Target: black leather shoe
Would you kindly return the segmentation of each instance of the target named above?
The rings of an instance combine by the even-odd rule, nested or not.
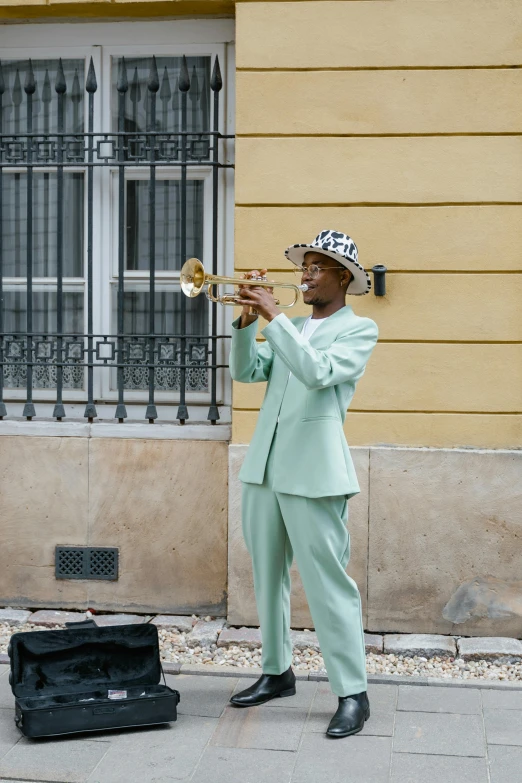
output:
[[[358,694],[345,697],[339,697],[339,706],[328,727],[326,734],[331,737],[338,738],[349,736],[360,732],[364,726],[365,721],[369,719],[370,715],[370,706],[366,691]]]
[[[296,691],[295,683],[296,679],[291,667],[280,675],[270,675],[264,674],[250,687],[232,696],[230,702],[236,706],[243,707],[253,706],[262,704],[276,697],[283,697],[295,695]]]

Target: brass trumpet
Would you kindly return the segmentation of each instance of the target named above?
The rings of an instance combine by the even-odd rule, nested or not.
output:
[[[294,290],[294,300],[288,304],[281,304],[276,300],[280,308],[290,308],[296,304],[300,291],[309,290],[306,284],[299,285],[279,283],[267,281],[266,277],[261,277],[254,279],[244,279],[207,274],[201,261],[195,258],[191,258],[186,261],[181,270],[180,281],[182,291],[188,297],[193,298],[199,295],[206,285],[207,288],[206,295],[211,302],[218,302],[224,305],[237,305],[237,295],[225,294],[217,296],[212,293],[213,286],[229,284],[237,286],[249,285],[271,288],[288,288]]]

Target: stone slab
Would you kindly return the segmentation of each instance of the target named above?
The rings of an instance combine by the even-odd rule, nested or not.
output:
[[[247,748],[235,748],[209,747],[205,750],[194,775],[191,779],[191,783],[209,783],[209,781],[232,783],[284,783],[289,783],[295,759],[294,754],[270,750]]]
[[[228,543],[228,623],[234,626],[255,626],[259,625],[254,593],[251,560],[243,539],[241,520],[241,483],[238,476],[248,446],[240,444],[231,444],[229,448]],[[361,490],[361,492],[349,500],[349,520],[348,525],[351,541],[351,559],[346,570],[357,583],[361,594],[364,627],[366,627],[366,595],[368,548],[368,493],[369,471],[369,449],[361,447],[350,449]],[[291,606],[292,610],[290,623],[292,628],[314,628],[297,566],[294,561],[291,571],[292,588],[291,597]]]
[[[445,781],[454,781],[460,783],[488,783],[487,760],[482,758],[450,757],[432,755],[401,753],[394,753],[392,757],[391,776],[390,783],[441,783]],[[501,783],[508,783],[508,779],[504,778]]]
[[[371,711],[371,717],[365,724],[363,731],[357,736],[393,736],[393,730],[395,707],[397,700],[397,685],[381,685],[377,686],[370,684],[368,689]],[[307,732],[315,732],[324,733],[331,718],[337,709],[338,703],[337,695],[333,694],[328,683],[318,682],[315,698],[310,711],[305,730]]]
[[[482,717],[477,715],[442,714],[423,712],[397,712],[396,716],[394,742],[394,751],[404,753],[432,754],[450,756],[474,756],[481,757],[485,756],[485,745],[483,733]]]
[[[522,687],[519,691],[507,691],[485,690],[482,691],[482,703],[484,708],[497,709],[510,709],[522,711]]]
[[[414,686],[400,685],[397,710],[410,712],[417,711],[425,712],[471,714],[480,715],[482,707],[479,689],[460,689],[440,687],[420,688]]]
[[[0,484],[2,491],[0,566],[0,605],[32,608],[49,607],[61,609],[87,606],[87,582],[80,580],[56,580],[55,575],[55,546],[60,545],[82,546],[88,544],[88,439],[71,437],[28,437],[16,436],[0,436]]]
[[[317,681],[321,682],[328,681],[328,675],[325,669],[321,669],[317,670],[310,670],[308,674],[308,679],[311,681]]]
[[[379,654],[383,652],[384,639],[382,635],[366,633],[364,635],[366,653],[372,653]]]
[[[14,697],[9,681],[9,675],[10,667],[1,667],[3,671],[0,671],[0,708],[5,709],[14,709],[15,704]]]
[[[6,623],[12,626],[24,625],[32,613],[29,611],[7,607],[3,609],[0,609],[0,623]]]
[[[220,632],[217,642],[217,646],[227,648],[233,646],[242,646],[251,649],[261,648],[262,642],[260,629],[254,628],[240,627],[242,628],[227,628]]]
[[[502,709],[492,709],[484,708],[484,721],[486,733],[486,737],[488,744],[518,746],[522,747],[522,710]]]
[[[145,731],[133,731],[123,730],[115,735],[104,758],[89,778],[87,783],[118,783],[155,781],[163,783],[174,780],[187,780],[196,768],[199,759],[218,723],[218,718],[186,716],[169,725],[149,728]]]
[[[490,783],[517,783],[520,779],[520,771],[522,768],[522,748],[513,746],[512,747],[491,745],[488,749],[490,776]]]
[[[45,741],[36,742],[23,738],[0,760],[0,777],[4,778],[9,777],[28,780],[48,781],[54,783],[86,783],[90,775],[99,765],[110,746],[109,741],[98,741],[82,739],[61,739],[53,742]]]
[[[177,675],[180,674],[182,664],[178,662],[170,662],[162,661],[162,667],[165,674]]]
[[[142,624],[147,621],[148,617],[130,614],[108,614],[106,615],[94,615],[92,619],[94,620],[97,626],[102,627],[118,625],[138,624]]]
[[[0,759],[4,757],[20,740],[20,733],[14,722],[15,713],[14,708],[8,709],[0,709]]]
[[[391,749],[391,737],[375,737],[358,735],[353,740],[333,741],[322,733],[306,733],[303,738],[291,783],[316,783],[323,780],[334,783],[388,783]]]
[[[226,614],[227,566],[227,475],[228,445],[224,442],[125,438],[90,438],[89,446],[89,545],[116,546],[120,549],[120,574],[117,582],[89,581],[89,605],[96,609],[140,613],[216,616]],[[205,475],[205,503],[201,503],[200,480]]]
[[[369,591],[367,630],[379,632],[496,636],[519,636],[521,627],[522,587],[520,573],[520,541],[522,537],[522,518],[520,514],[520,477],[522,473],[522,450],[496,450],[372,447],[370,462]],[[461,586],[472,578],[490,575],[503,584],[505,597],[498,600],[499,592],[489,591],[486,606],[481,597],[470,595],[452,603],[450,612],[442,613]],[[514,582],[516,589],[508,589]]]
[[[262,669],[258,667],[246,668],[248,667],[235,667],[230,665],[206,664],[192,664],[182,663],[180,673],[183,674],[196,674],[206,676],[231,677],[259,678],[262,673]]]
[[[305,630],[303,631],[291,631],[291,637],[293,648],[300,650],[310,649],[316,652],[320,652],[320,647],[317,635],[314,631]]]
[[[181,699],[178,708],[179,715],[188,715],[204,717],[220,717],[234,690],[237,680],[233,678],[207,678],[191,675],[180,674],[175,676],[169,675],[166,678],[169,686],[180,691]]]
[[[191,632],[187,638],[186,642],[189,647],[209,647],[213,644],[217,644],[218,636],[224,627],[225,623],[225,618],[219,618],[215,620],[207,621],[199,620],[194,626]]]
[[[158,615],[151,620],[151,623],[161,628],[171,630],[175,629],[181,632],[186,633],[191,632],[196,621],[191,617],[176,615]]]
[[[522,641],[516,639],[501,637],[479,637],[475,638],[459,638],[458,645],[459,656],[465,660],[492,660],[502,663],[516,662],[522,660]]]
[[[269,750],[290,751],[297,752],[306,717],[306,711],[285,706],[274,708],[267,704],[256,707],[248,708],[248,716],[245,716],[245,710],[231,705],[226,707],[213,736],[210,744],[214,746],[240,748],[257,748]]]
[[[455,657],[457,648],[455,641],[452,637],[448,637],[440,635],[418,634],[386,634],[384,637],[384,652],[413,657],[413,656],[432,657]]]
[[[57,625],[63,625],[67,622],[83,622],[86,618],[85,613],[61,611],[57,610],[46,609],[33,612],[28,619],[28,624],[50,627]]]

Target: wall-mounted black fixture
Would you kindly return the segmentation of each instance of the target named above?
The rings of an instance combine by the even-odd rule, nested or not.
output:
[[[374,275],[374,292],[375,296],[384,296],[386,292],[385,274],[387,270],[387,267],[383,265],[375,265],[371,268]]]

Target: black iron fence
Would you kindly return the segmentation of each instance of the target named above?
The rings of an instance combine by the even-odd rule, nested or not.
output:
[[[84,417],[91,423],[96,417],[95,379],[100,371],[111,373],[113,395],[117,395],[115,418],[122,422],[127,418],[126,392],[140,388],[146,398],[144,416],[151,424],[158,416],[157,393],[169,391],[178,395],[177,419],[183,424],[188,419],[187,394],[197,390],[209,404],[208,421],[218,422],[218,371],[227,365],[223,364],[225,334],[218,334],[217,304],[185,299],[177,285],[175,316],[169,319],[161,307],[171,294],[158,284],[158,273],[168,268],[175,273],[194,249],[202,246],[202,222],[196,219],[198,188],[190,174],[193,167],[209,167],[211,199],[206,201],[204,220],[210,241],[206,254],[213,274],[218,274],[220,169],[233,167],[223,161],[223,140],[233,138],[220,132],[220,96],[223,84],[218,59],[208,66],[208,83],[203,70],[190,72],[186,57],[177,58],[177,74],[159,73],[156,57],[148,60],[146,80],[139,78],[138,68],[120,58],[116,65],[112,127],[103,133],[95,129],[95,96],[99,88],[92,58],[82,88],[78,68],[70,78],[60,59],[52,76],[47,69],[36,72],[31,61],[10,70],[11,81],[0,74],[0,341],[0,420],[9,414],[5,401],[11,389],[25,389],[23,416],[30,420],[35,416],[34,398],[38,389],[53,390],[54,416],[59,421],[65,417],[64,392],[73,389],[85,395]],[[112,333],[97,333],[95,325],[94,215],[96,169],[110,169],[116,176],[117,269]],[[85,251],[78,250],[83,293],[68,294],[68,279],[79,277],[72,261],[74,239],[64,241],[71,232],[71,182],[79,171],[85,175],[78,186],[81,193],[75,231],[84,237]],[[127,273],[134,268],[147,269],[145,290],[130,292]],[[42,306],[41,268],[49,277],[45,296],[52,297],[52,308]],[[129,190],[129,170],[145,169],[148,175]],[[162,249],[158,254],[157,239],[158,207],[162,212]],[[173,179],[157,179],[157,169],[176,172]],[[169,248],[175,248],[176,263],[168,267]],[[41,242],[42,224],[47,237]],[[176,202],[175,214],[169,200]],[[156,268],[161,254],[161,270]]]

